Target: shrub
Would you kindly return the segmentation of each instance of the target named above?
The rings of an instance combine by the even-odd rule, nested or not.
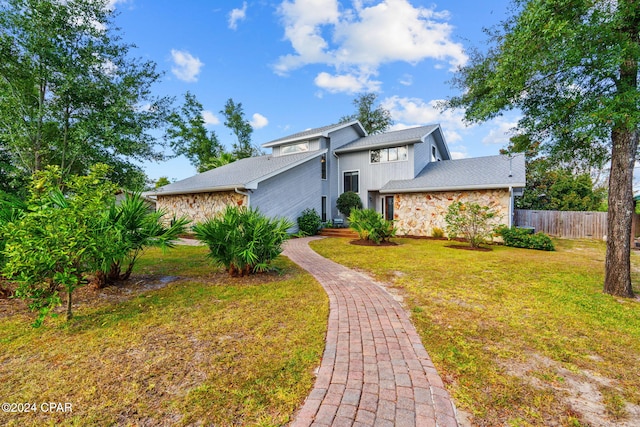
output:
[[[338,198],[336,204],[337,210],[347,217],[349,217],[351,213],[352,209],[362,209],[363,205],[361,200],[358,194],[352,191],[348,191],[341,194]]]
[[[51,166],[34,175],[27,210],[3,227],[6,240],[4,274],[19,284],[14,295],[29,301],[29,307],[39,313],[33,326],[39,326],[47,315],[62,302],[59,293],[61,289],[67,294],[66,311],[67,319],[72,318],[72,295],[75,289],[87,283],[85,275],[103,269],[113,259],[119,232],[107,220],[108,207],[114,198],[116,186],[105,178],[110,169],[104,165],[94,166],[88,176],[76,176],[63,183],[60,167]]]
[[[282,245],[289,237],[287,230],[294,225],[285,218],[271,219],[261,214],[257,209],[242,207],[228,206],[221,214],[193,227],[196,238],[206,244],[210,250],[209,256],[217,263],[225,267],[231,276],[243,276],[249,274],[271,270],[270,262],[282,252]]]
[[[360,238],[366,240],[370,240],[378,244],[388,241],[390,238],[395,236],[396,230],[393,225],[394,222],[384,219],[382,215],[373,209],[367,209],[363,210],[359,209],[353,209],[349,217],[350,227],[357,231]]]
[[[506,246],[550,251],[554,251],[555,249],[550,237],[543,233],[538,233],[532,234],[529,230],[512,227],[501,226],[496,231],[503,239]]]
[[[438,227],[434,227],[432,230],[432,237],[436,238],[440,238],[444,237],[444,230]]]
[[[321,218],[315,209],[308,208],[303,211],[300,217],[297,218],[297,222],[300,232],[303,232],[305,235],[310,236],[316,235],[322,226]]]
[[[447,225],[447,233],[449,237],[457,236],[461,235],[467,239],[472,247],[476,248],[487,241],[492,236],[495,226],[495,222],[498,218],[495,212],[489,206],[482,206],[476,203],[463,203],[458,201],[451,204],[445,217],[445,221]]]

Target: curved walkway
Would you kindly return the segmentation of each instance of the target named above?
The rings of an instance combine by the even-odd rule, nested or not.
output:
[[[304,238],[288,240],[283,254],[308,271],[320,282],[329,295],[330,310],[325,350],[313,390],[290,426],[399,426],[404,427],[457,426],[454,405],[405,310],[379,285],[366,276],[320,256],[308,247],[308,242],[318,238]]]

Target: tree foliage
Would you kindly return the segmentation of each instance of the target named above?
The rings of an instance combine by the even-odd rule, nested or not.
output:
[[[115,28],[107,0],[8,0],[0,3],[0,144],[10,154],[10,164],[29,176],[32,172],[43,170],[46,165],[58,165],[64,176],[86,173],[93,164],[104,163],[112,166],[111,178],[124,186],[139,187],[144,183],[142,169],[132,160],[156,160],[163,156],[152,148],[158,139],[149,131],[163,124],[170,107],[171,99],[151,96],[151,87],[160,77],[153,62],[129,57],[132,46],[122,42]]]
[[[353,100],[353,104],[357,109],[356,113],[350,115],[344,116],[340,119],[341,123],[357,120],[361,123],[366,131],[370,134],[384,133],[393,123],[391,113],[380,105],[374,108],[377,98],[376,93],[364,93],[359,95]]]
[[[220,112],[225,118],[224,125],[232,131],[237,140],[233,143],[232,153],[236,159],[240,159],[260,155],[260,150],[252,145],[251,137],[253,129],[249,121],[245,118],[242,103],[235,103],[232,98],[229,98],[224,107]]]
[[[220,143],[216,134],[214,131],[207,131],[203,114],[203,106],[192,93],[188,92],[185,95],[185,100],[179,111],[173,113],[168,117],[169,126],[166,131],[165,138],[168,140],[176,155],[184,155],[199,172],[207,170],[207,165],[210,164],[224,152],[224,148]]]
[[[517,13],[494,32],[487,53],[475,52],[470,64],[461,69],[453,83],[464,93],[449,100],[448,107],[463,107],[468,121],[478,122],[493,118],[509,109],[519,109],[524,114],[518,125],[520,132],[549,145],[556,152],[597,162],[611,158],[608,198],[608,234],[604,291],[618,296],[633,296],[630,277],[630,243],[632,203],[632,174],[638,146],[638,125],[640,121],[640,93],[638,89],[638,64],[640,60],[640,4],[634,0],[621,0],[614,2],[583,0],[560,2],[553,0],[516,0]]]

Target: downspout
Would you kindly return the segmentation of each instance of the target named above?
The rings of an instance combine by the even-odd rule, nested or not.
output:
[[[240,190],[236,187],[234,190],[237,194],[243,195],[247,197],[247,208],[251,207],[250,206],[250,194],[249,192],[245,192]]]
[[[514,209],[514,202],[513,187],[509,185],[509,193],[510,197],[509,208],[509,221],[508,226],[510,229],[513,225]]]
[[[331,154],[336,158],[336,169],[335,173],[337,176],[337,186],[338,186],[337,190],[336,199],[340,194],[340,187],[341,183],[340,172],[339,161],[339,157],[335,151]],[[330,196],[331,210],[331,218],[337,217],[337,215],[334,215],[334,209],[333,202],[331,202],[331,198]]]

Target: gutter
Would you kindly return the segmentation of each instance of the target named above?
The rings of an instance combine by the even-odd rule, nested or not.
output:
[[[239,190],[236,186],[236,188],[234,188],[235,193],[246,196],[247,198],[247,207],[250,207],[250,192],[246,191],[247,192]]]
[[[465,186],[437,187],[406,188],[406,189],[399,188],[395,189],[381,189],[379,192],[383,194],[400,193],[434,192],[451,191],[480,190],[485,189],[489,190],[500,189],[507,189],[511,190],[515,187],[518,188],[527,186],[525,183],[516,183],[512,184],[503,184],[485,185],[481,184]]]

